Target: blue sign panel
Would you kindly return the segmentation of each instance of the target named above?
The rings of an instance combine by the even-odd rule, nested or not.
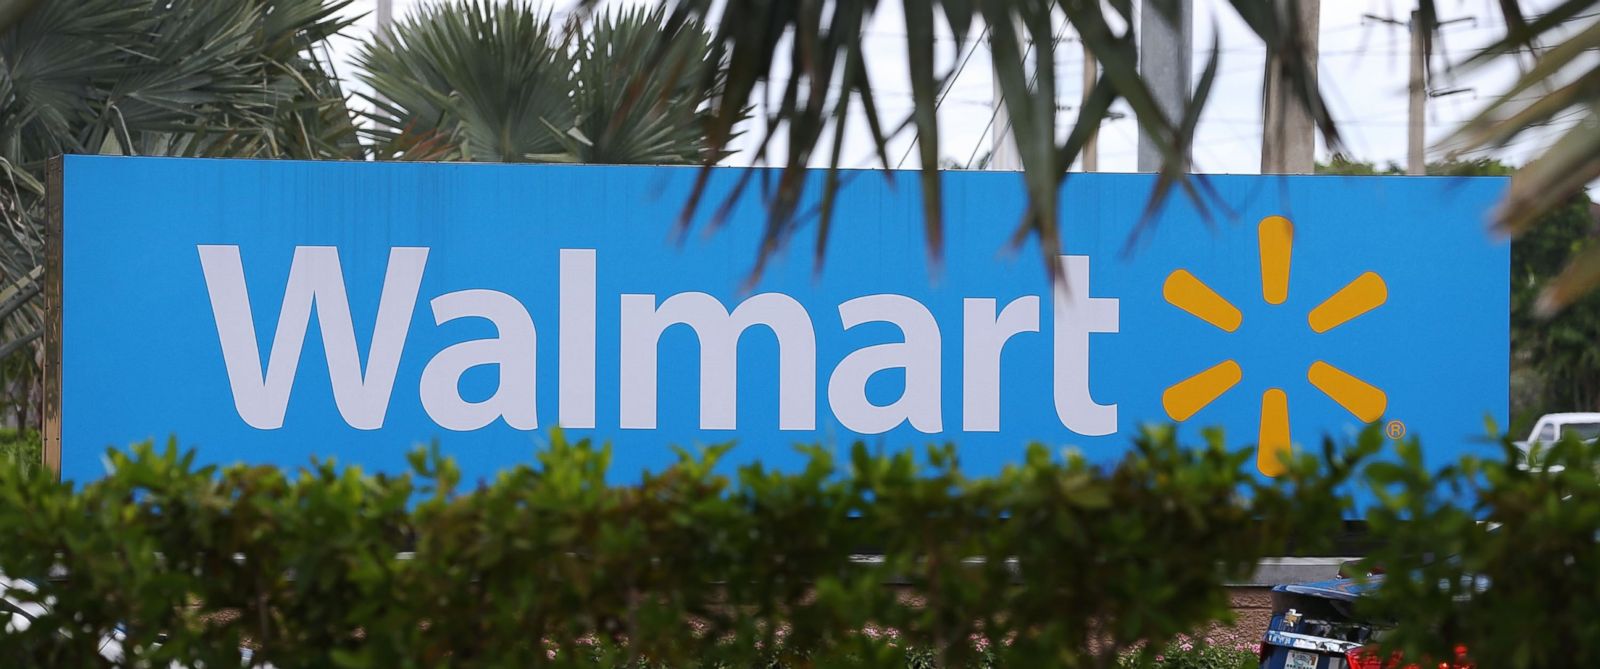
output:
[[[842,445],[861,439],[895,449],[953,441],[971,473],[991,473],[1019,459],[1029,441],[1077,447],[1093,461],[1117,460],[1140,424],[1176,421],[1192,439],[1203,426],[1223,426],[1233,444],[1259,443],[1259,469],[1275,474],[1282,450],[1374,423],[1421,437],[1436,460],[1476,447],[1485,415],[1504,420],[1508,389],[1508,245],[1485,232],[1484,215],[1506,188],[1500,179],[1209,176],[1217,202],[1209,221],[1180,196],[1134,239],[1154,178],[1148,175],[1074,175],[1063,185],[1061,280],[1054,283],[1035,241],[1010,245],[1026,200],[1016,173],[946,172],[943,261],[931,262],[915,178],[860,171],[843,186],[823,268],[814,266],[811,221],[753,278],[766,212],[754,187],[716,231],[701,219],[680,235],[678,218],[698,172],[691,168],[306,162],[67,157],[63,198],[61,450],[65,479],[102,476],[104,448],[175,435],[205,461],[300,465],[319,455],[381,471],[403,471],[408,450],[436,439],[472,479],[529,459],[552,425],[615,443],[615,476],[625,480],[674,461],[670,445],[738,441],[730,460],[794,466],[798,441]],[[731,167],[712,172],[708,202],[727,194],[746,172]]]

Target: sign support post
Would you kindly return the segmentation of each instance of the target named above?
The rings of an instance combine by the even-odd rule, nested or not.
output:
[[[47,167],[48,209],[45,234],[44,315],[44,350],[42,376],[41,413],[42,464],[58,481],[61,473],[61,366],[62,318],[62,236],[64,197],[64,159],[60,156],[50,159]]]

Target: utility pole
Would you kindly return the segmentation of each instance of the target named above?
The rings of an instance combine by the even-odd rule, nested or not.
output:
[[[393,21],[392,6],[394,0],[376,0],[376,7],[374,15],[375,19],[375,28],[374,33],[380,39],[384,39],[387,32]]]
[[[1265,80],[1261,173],[1266,174],[1309,174],[1314,172],[1315,124],[1310,111],[1282,78],[1282,54],[1276,54],[1267,61]],[[1299,12],[1293,28],[1297,30],[1303,50],[1302,55],[1308,67],[1309,83],[1314,91],[1317,79],[1320,6],[1320,0],[1277,0],[1280,11],[1296,8]]]
[[[1139,70],[1155,97],[1156,105],[1168,123],[1177,124],[1191,93],[1192,0],[1141,0],[1139,16]],[[1146,133],[1140,132],[1136,168],[1141,172],[1154,172],[1159,170],[1163,160],[1162,153]],[[1189,155],[1180,157],[1186,170],[1189,163]]]
[[[1362,22],[1371,21],[1404,27],[1409,30],[1411,40],[1408,97],[1407,175],[1424,175],[1426,171],[1426,124],[1425,120],[1427,99],[1469,91],[1471,89],[1461,88],[1434,92],[1429,89],[1426,45],[1427,29],[1420,23],[1420,12],[1412,11],[1409,21],[1403,22],[1395,18],[1364,14]],[[1476,23],[1475,17],[1462,17],[1454,19],[1438,21],[1432,29],[1439,30],[1451,24],[1466,22]]]
[[[1411,43],[1410,57],[1407,158],[1407,175],[1422,175],[1426,174],[1425,153],[1426,134],[1425,117],[1426,95],[1426,61],[1424,32],[1419,22],[1420,12],[1413,10],[1409,23]]]
[[[1090,95],[1097,82],[1097,62],[1088,44],[1084,41],[1082,49],[1083,56],[1082,79],[1082,93],[1079,111],[1080,116],[1087,108]],[[1082,149],[1081,167],[1084,172],[1098,172],[1097,137],[1097,129],[1090,134]]]
[[[374,43],[382,45],[390,43],[390,29],[393,23],[392,0],[376,0],[374,16],[375,24],[370,37]],[[377,129],[399,130],[399,128],[388,128],[387,124],[374,119],[373,123]],[[388,102],[385,97],[375,93],[375,99],[384,102]],[[383,106],[380,102],[379,107]]]

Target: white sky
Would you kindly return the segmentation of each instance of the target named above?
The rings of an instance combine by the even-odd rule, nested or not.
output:
[[[1415,0],[1322,0],[1320,76],[1352,158],[1405,164],[1409,35],[1404,28],[1363,20],[1364,13],[1406,19]],[[1263,47],[1223,0],[1194,0],[1195,79],[1204,65],[1214,32],[1220,31],[1221,56],[1217,81],[1199,130],[1193,158],[1196,172],[1249,173],[1259,172]],[[1517,68],[1507,61],[1454,78],[1443,68],[1503,33],[1497,0],[1439,0],[1441,20],[1469,17],[1476,20],[1446,27],[1434,61],[1434,90],[1466,88],[1466,92],[1430,99],[1427,114],[1430,160],[1440,155],[1435,145],[1515,80]],[[975,155],[980,162],[991,146],[992,86],[988,49],[980,42],[940,108],[942,158],[966,165]],[[895,125],[911,110],[909,87],[904,83],[906,64],[903,25],[898,2],[884,2],[866,33],[869,72],[886,124]],[[1127,118],[1106,123],[1101,132],[1100,159],[1102,171],[1134,171],[1137,124]],[[1059,93],[1064,137],[1081,93],[1081,51],[1076,41],[1066,41],[1058,48]],[[368,39],[376,0],[356,0],[349,11],[366,14],[334,48],[342,76],[353,80],[349,58],[358,42]],[[1520,165],[1574,122],[1567,118],[1516,142],[1499,157]],[[876,166],[863,120],[851,118],[844,164],[853,167]],[[951,40],[942,39],[939,46],[938,72],[948,71],[956,62]],[[393,0],[396,18],[437,0]],[[890,160],[898,160],[914,140],[909,133],[891,141]],[[1554,4],[1553,0],[1523,0],[1524,12],[1532,16]],[[557,14],[573,7],[572,0],[534,0]],[[741,151],[726,163],[749,164],[750,153]],[[915,155],[903,167],[917,167]],[[609,0],[615,3],[637,3],[642,0]],[[761,134],[753,127],[746,140]],[[1328,157],[1319,145],[1319,161]]]

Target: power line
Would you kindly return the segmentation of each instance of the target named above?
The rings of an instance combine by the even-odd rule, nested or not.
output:
[[[989,31],[989,26],[986,25],[978,40],[974,41],[965,57],[951,76],[936,101],[934,110],[935,115],[945,99],[954,88],[957,81],[970,61],[972,56],[978,49]],[[915,135],[900,159],[896,164],[895,169],[900,169],[912,150],[920,140],[920,128]]]
[[[984,138],[993,126],[1001,107],[997,104],[992,112],[990,117],[979,137],[969,158],[964,167],[970,169]],[[1071,22],[1064,22],[1052,40],[1053,47],[1060,44]],[[1028,88],[1032,89],[1037,82],[1038,76],[1038,70],[1036,67],[1029,81]],[[1030,43],[1025,51],[1021,60],[1025,67],[1027,58],[1031,53],[1034,44]],[[1009,118],[1004,132],[1009,132],[1010,124]],[[1001,103],[1006,104],[1002,99]],[[1051,138],[1052,143],[1055,138]]]

